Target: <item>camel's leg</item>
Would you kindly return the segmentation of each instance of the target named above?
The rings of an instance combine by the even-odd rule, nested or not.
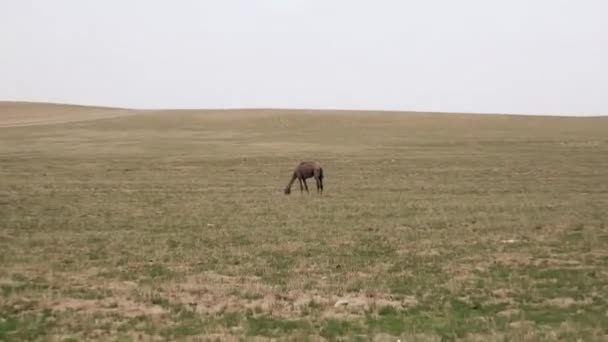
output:
[[[303,188],[302,179],[300,178],[298,178],[300,188],[301,192],[302,195],[303,192]]]
[[[322,194],[323,189],[323,185],[322,181],[323,177],[323,170],[321,169],[317,169],[319,170],[315,170],[313,175],[317,184],[317,192]]]
[[[307,192],[308,194],[309,192],[309,190],[307,184],[306,179],[303,179],[304,185]]]

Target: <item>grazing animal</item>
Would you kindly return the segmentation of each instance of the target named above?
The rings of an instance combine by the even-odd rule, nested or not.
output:
[[[314,177],[317,187],[317,193],[322,194],[323,190],[323,177],[324,179],[323,169],[319,163],[315,161],[301,161],[294,170],[291,178],[287,186],[284,191],[287,195],[291,193],[291,187],[295,180],[298,179],[300,187],[301,193],[302,195],[304,188],[308,194],[309,192],[308,187],[306,181],[309,178]]]

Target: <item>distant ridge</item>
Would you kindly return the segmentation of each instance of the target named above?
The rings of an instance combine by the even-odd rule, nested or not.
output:
[[[28,126],[65,123],[95,120],[138,114],[138,111],[127,109],[106,107],[56,103],[36,102],[10,101],[0,101],[0,128]]]
[[[100,110],[150,112],[228,112],[233,111],[246,112],[293,112],[324,113],[342,113],[346,114],[350,113],[369,114],[379,113],[390,114],[411,114],[434,115],[480,115],[501,116],[516,117],[571,118],[600,118],[608,116],[608,114],[604,115],[584,115],[548,114],[525,114],[493,112],[460,112],[438,111],[419,111],[397,110],[373,109],[350,109],[346,108],[342,109],[330,108],[306,108],[250,107],[196,108],[138,108],[116,107],[92,105],[70,103],[25,101],[0,101],[0,115],[10,107],[14,109],[21,108],[48,107],[88,110]]]
[[[130,110],[130,108],[111,107],[105,106],[99,106],[79,104],[66,103],[52,102],[41,102],[31,101],[33,102],[25,101],[0,101],[0,106],[44,106],[52,106],[73,107],[85,109],[98,109],[102,110],[106,109],[111,110]]]

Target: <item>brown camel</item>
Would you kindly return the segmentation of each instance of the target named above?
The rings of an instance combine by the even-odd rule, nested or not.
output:
[[[306,192],[309,193],[306,181],[305,180],[314,176],[317,187],[317,192],[322,194],[323,190],[323,177],[324,179],[323,169],[319,163],[315,161],[302,161],[294,170],[290,181],[284,191],[286,194],[290,194],[292,185],[297,178],[300,185],[301,195],[305,187]]]

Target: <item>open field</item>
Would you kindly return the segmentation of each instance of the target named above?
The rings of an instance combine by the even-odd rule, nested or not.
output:
[[[586,118],[293,111],[153,111],[83,122],[95,109],[69,107],[69,123],[0,128],[0,341],[43,340],[193,340],[199,337],[223,341],[251,339],[416,341],[500,341],[607,340],[608,332],[608,118]],[[317,159],[325,168],[325,195],[314,194],[314,180],[308,182],[312,194],[302,196],[296,186],[289,197],[281,193],[295,164],[302,159]],[[10,105],[0,104],[0,126],[17,122]],[[36,104],[32,122],[45,122],[45,106]],[[61,114],[61,105],[48,111]]]

